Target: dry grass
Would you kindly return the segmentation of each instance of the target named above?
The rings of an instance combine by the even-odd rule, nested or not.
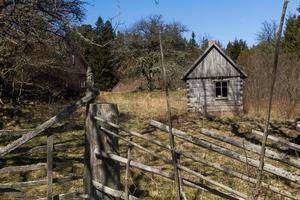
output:
[[[277,120],[284,120],[282,121],[288,120],[292,120],[298,118],[300,118],[300,105],[293,105],[287,100],[276,100],[276,98],[273,102],[272,107],[272,119]],[[268,105],[268,101],[266,100],[260,100],[246,99],[245,105],[245,109],[247,113],[247,116],[254,118],[265,118],[266,116]]]
[[[98,102],[103,102],[116,103],[121,113],[122,119],[126,119],[126,124],[135,123],[140,124],[137,126],[143,127],[148,124],[150,119],[166,119],[166,100],[164,94],[160,91],[156,91],[154,92],[146,92],[124,93],[115,93],[103,92],[97,99]],[[177,116],[186,113],[185,91],[174,91],[170,93],[170,103],[172,108],[172,112],[173,116]]]
[[[166,105],[164,93],[157,91],[150,93],[141,92],[139,93],[103,93],[98,100],[100,102],[108,102],[118,104],[121,115],[121,124],[132,129],[141,132],[145,132],[150,138],[168,143],[168,138],[167,134],[159,131],[146,132],[149,130],[148,123],[151,118],[160,121],[166,121]],[[199,114],[186,113],[186,102],[184,101],[185,93],[181,91],[171,91],[172,118],[175,127],[204,140],[206,140],[237,152],[243,155],[247,154],[247,157],[258,159],[258,156],[254,154],[204,136],[199,133],[199,128],[203,126],[221,133],[221,134],[229,136],[238,140],[242,139],[227,131],[228,127],[205,119],[201,121]],[[147,191],[147,199],[173,199],[175,194],[174,188],[173,184],[159,177],[147,174],[137,170],[133,170],[132,183],[138,188],[143,191]],[[191,152],[210,161],[220,163],[229,168],[234,169],[250,176],[255,177],[255,168],[240,163],[236,161],[218,154],[185,142],[177,138],[176,146],[182,150]],[[195,170],[207,175],[211,178],[227,185],[250,196],[252,185],[233,177],[200,164],[195,163],[188,159],[182,159],[183,164],[190,167]],[[158,166],[171,172],[171,167],[154,158],[143,153],[138,150],[134,150],[132,157],[139,162],[154,166]],[[299,189],[295,184],[287,184],[273,176],[266,176],[264,180],[284,190],[288,190],[296,194]],[[218,199],[217,197],[206,192],[202,193],[193,189],[185,188],[187,194],[189,199]],[[134,139],[134,141],[156,152],[165,157],[170,159],[170,153],[154,145],[139,139]],[[282,167],[295,174],[299,174],[300,171],[277,162],[267,159],[269,163],[279,167]],[[230,118],[234,120],[239,120],[239,118],[247,118],[251,115],[241,116],[236,116],[232,114],[221,115],[222,118]],[[267,193],[265,199],[280,199],[280,197],[271,193]],[[121,142],[121,155],[126,156],[126,149],[125,144]],[[199,181],[192,176],[184,173],[184,176],[195,181]]]
[[[108,102],[117,104],[120,112],[120,117],[121,125],[144,134],[151,138],[168,144],[168,134],[149,127],[149,120],[154,119],[162,122],[166,122],[166,103],[164,95],[161,91],[155,91],[154,92],[116,93],[103,92],[97,99],[98,102]],[[185,91],[172,91],[170,94],[170,99],[172,110],[172,120],[175,127],[204,140],[212,142],[221,146],[235,151],[252,158],[259,158],[254,154],[204,136],[199,133],[199,127],[205,127],[236,139],[236,140],[243,140],[230,132],[227,125],[206,119],[202,119],[198,114],[186,112]],[[140,196],[144,199],[162,199],[160,200],[174,199],[175,195],[175,187],[173,183],[162,178],[136,169],[131,169],[131,174],[130,178],[131,190],[135,195]],[[183,141],[176,138],[176,145],[179,149],[191,152],[198,156],[213,162],[217,162],[248,175],[255,176],[255,169],[251,167],[215,153]],[[210,178],[218,181],[246,194],[250,194],[252,186],[238,179],[229,176],[204,165],[196,163],[188,159],[181,158],[182,164],[202,173]],[[9,165],[18,165],[26,163],[26,160],[31,159],[33,163],[41,162],[45,162],[45,153],[34,154],[10,155],[0,162],[1,167]],[[134,148],[132,155],[133,160],[149,165],[172,172],[172,167]],[[0,182],[23,181],[45,178],[45,170],[41,170],[24,174],[20,173],[8,174],[0,176]],[[71,160],[82,160],[83,156],[83,148],[78,148],[65,151],[56,151],[54,160],[58,161]],[[73,131],[55,136],[55,143],[78,143],[84,141],[83,131]],[[285,182],[273,176],[265,176],[264,182],[270,182],[283,190],[287,190],[295,194],[299,194],[300,188],[294,184]],[[63,185],[56,184],[54,192],[56,194],[74,191],[82,191],[82,181],[74,181]],[[67,167],[59,168],[55,169],[55,176],[58,177],[70,175],[82,175],[83,170],[82,166],[74,165]],[[212,194],[185,187],[184,189],[187,195],[188,199],[204,199],[211,200],[220,199]],[[171,158],[170,153],[155,145],[144,141],[135,137],[133,141],[138,143],[167,158]],[[35,124],[43,120],[61,108],[60,106],[48,112],[46,106],[38,106],[44,110],[43,115],[38,115],[38,110],[34,111],[35,115],[32,120]],[[41,197],[45,196],[46,186],[40,186],[20,190]],[[38,137],[31,141],[25,145],[28,149],[34,146],[45,144],[45,137]],[[300,170],[267,159],[267,161],[278,167],[282,167],[295,174],[300,174]],[[250,116],[255,112],[250,112],[246,116],[222,115],[221,118],[229,118],[237,121]],[[83,109],[72,118],[82,124],[85,111]],[[120,152],[121,156],[126,156],[127,145],[120,140]],[[268,193],[265,199],[281,199],[280,197],[270,193]],[[183,172],[184,177],[191,179],[197,182],[202,181],[192,176]],[[124,168],[122,168],[121,178],[124,186]],[[27,127],[31,124],[25,124],[21,127]]]

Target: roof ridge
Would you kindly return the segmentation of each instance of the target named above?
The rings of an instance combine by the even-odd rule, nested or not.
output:
[[[184,74],[181,78],[182,80],[186,80],[187,77],[197,66],[208,54],[213,48],[217,48],[216,49],[231,65],[241,74],[243,78],[247,78],[247,77],[246,73],[242,71],[238,65],[228,56],[226,54],[216,43],[214,43],[208,47],[197,59],[191,66]]]

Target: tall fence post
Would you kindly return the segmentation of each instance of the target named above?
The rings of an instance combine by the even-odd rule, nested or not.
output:
[[[118,190],[120,189],[120,167],[119,163],[106,158],[97,158],[94,152],[95,148],[108,153],[118,154],[118,138],[108,135],[100,129],[101,126],[114,132],[118,134],[118,129],[113,128],[110,126],[96,120],[93,118],[96,116],[108,121],[118,124],[119,119],[118,118],[119,115],[117,105],[105,103],[106,104],[96,104],[94,103],[89,105],[87,117],[86,122],[86,131],[85,138],[86,136],[85,153],[84,180],[84,185],[86,194],[88,194],[90,198],[95,200],[102,199],[107,200],[112,198],[101,192],[96,190],[93,184],[93,181],[99,182],[105,186]]]
[[[53,135],[51,132],[48,136],[47,134],[47,200],[52,200],[53,198],[52,194],[53,190]]]

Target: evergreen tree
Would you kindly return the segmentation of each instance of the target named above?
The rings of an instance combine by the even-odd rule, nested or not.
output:
[[[118,81],[113,72],[113,71],[117,64],[117,60],[113,54],[112,49],[112,45],[111,45],[115,38],[115,33],[113,29],[110,21],[106,21],[105,24],[103,20],[100,16],[96,22],[96,26],[93,31],[95,36],[94,37],[95,42],[99,44],[103,45],[103,47],[95,46],[90,46],[86,48],[84,53],[87,61],[92,67],[94,72],[95,80],[95,86],[101,90],[108,90],[112,88]]]
[[[286,27],[284,34],[283,45],[285,50],[290,53],[294,53],[300,56],[300,5],[297,10],[299,14],[297,15],[293,15],[288,17]]]
[[[241,39],[240,40],[236,39],[232,42],[230,42],[227,44],[226,53],[232,60],[236,62],[239,56],[242,51],[248,49],[246,42],[247,41],[245,41]]]
[[[198,45],[195,38],[196,36],[194,32],[192,32],[191,38],[188,43],[188,47],[192,49],[194,48],[198,48]]]
[[[104,24],[103,20],[101,16],[99,16],[97,20],[95,26],[96,24],[95,30],[96,38],[95,38],[97,43],[102,43],[102,35],[104,28]]]

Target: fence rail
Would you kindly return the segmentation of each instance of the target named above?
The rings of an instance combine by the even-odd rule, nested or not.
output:
[[[177,149],[175,149],[176,153],[192,160],[196,162],[200,163],[218,170],[230,175],[238,178],[247,182],[254,184],[256,183],[256,179],[248,176],[239,172],[233,170],[223,166],[221,164],[212,162],[205,159],[199,157],[193,154],[188,152],[184,152]],[[121,126],[100,118],[99,117],[95,117],[95,119],[114,127],[132,136],[135,136],[142,139],[146,140],[146,141],[157,145],[165,149],[170,150],[171,150],[170,146],[161,142],[148,137],[139,133],[132,131],[129,130]],[[291,199],[297,200],[299,198],[286,191],[281,190],[269,184],[262,182],[262,186],[267,189],[280,195],[287,197]]]
[[[0,169],[0,173],[5,173],[26,172],[44,169],[46,169],[47,179],[37,180],[22,182],[0,183],[0,189],[5,189],[4,191],[0,191],[0,193],[11,194],[5,190],[9,189],[16,189],[25,187],[29,187],[43,185],[47,185],[47,197],[44,199],[50,200],[55,199],[67,199],[75,196],[80,193],[74,192],[69,194],[53,195],[53,183],[63,183],[75,180],[82,179],[82,176],[68,176],[60,178],[53,178],[53,168],[54,164],[53,159],[53,151],[58,150],[83,146],[83,143],[79,144],[53,144],[54,133],[62,133],[70,130],[64,126],[56,128],[50,128],[54,125],[66,118],[70,116],[79,108],[83,106],[89,102],[95,97],[95,93],[86,93],[88,94],[74,104],[66,107],[62,112],[46,121],[34,129],[30,129],[18,131],[4,130],[0,130],[0,136],[21,136],[21,137],[13,141],[0,149],[0,158],[2,158],[9,153],[13,151],[17,154],[20,153],[24,153],[24,149],[18,148],[43,132],[47,133],[47,145],[41,146],[37,146],[30,149],[26,152],[33,153],[40,152],[47,152],[47,162],[29,165],[17,166],[11,166]],[[14,194],[22,194],[18,192]],[[11,193],[12,195],[15,193]],[[34,197],[30,197],[31,199]],[[25,199],[25,193],[24,196]]]
[[[131,156],[131,149],[133,148],[145,153],[161,161],[165,164],[171,166],[174,164],[172,160],[148,148],[143,145],[133,141],[135,137],[156,145],[171,153],[173,151],[177,156],[177,161],[176,166],[179,171],[181,193],[184,194],[182,186],[189,187],[208,192],[223,198],[228,199],[244,200],[249,199],[248,195],[213,179],[188,166],[186,166],[179,161],[183,158],[190,159],[196,163],[200,163],[251,184],[256,184],[256,179],[233,169],[226,167],[221,164],[207,160],[185,150],[180,150],[162,142],[154,139],[142,134],[128,129],[118,124],[118,111],[115,105],[109,104],[90,104],[86,121],[86,142],[74,143],[64,143],[54,144],[53,137],[58,133],[49,130],[67,130],[65,129],[48,129],[49,122],[54,124],[76,110],[79,107],[64,110],[63,117],[56,117],[61,115],[60,114],[49,120],[42,126],[46,129],[40,128],[34,129],[27,133],[22,132],[21,137],[4,147],[0,149],[0,158],[14,150],[15,154],[27,152],[31,153],[42,152],[47,152],[47,162],[28,165],[14,166],[5,167],[0,170],[0,174],[6,173],[27,172],[37,170],[46,170],[47,178],[45,179],[22,182],[0,183],[0,193],[10,193],[5,191],[10,190],[11,194],[20,195],[24,195],[24,200],[26,194],[15,190],[23,188],[41,185],[47,185],[47,197],[39,199],[45,199],[49,200],[78,198],[89,199],[96,197],[96,199],[104,194],[114,198],[129,200],[138,200],[139,197],[129,194],[128,183],[128,177],[130,172],[130,168],[135,168],[142,171],[160,176],[169,181],[174,182],[174,173],[166,171],[154,166],[150,166],[133,160]],[[70,162],[55,163],[53,159],[53,154],[55,150],[62,150],[82,147],[85,146],[84,176],[69,176],[58,178],[53,178],[53,171],[56,167],[67,166]],[[258,167],[258,161],[207,140],[198,138],[180,130],[173,128],[171,133],[177,138],[179,138],[189,143],[238,161],[244,164],[254,167]],[[198,133],[204,136],[256,154],[260,153],[260,146],[246,141],[235,140],[231,138],[206,129],[200,129]],[[83,178],[85,186],[85,193],[73,192],[57,195],[53,195],[53,184],[58,183],[63,183]],[[300,185],[300,176],[278,167],[266,163],[264,169],[267,172],[294,183]],[[299,169],[300,167],[300,161],[290,156],[284,155],[268,149],[266,154],[268,158]],[[37,146],[30,149],[22,148],[16,149],[42,132],[45,132],[47,137],[47,145]],[[266,189],[284,197],[296,200],[300,199],[300,197],[278,188],[267,183],[263,182],[262,186]],[[125,184],[125,191],[120,191],[120,164],[126,167]],[[118,154],[118,139],[124,141],[127,145],[127,157],[123,157]],[[170,127],[157,121],[151,120],[150,125],[164,132],[168,133]],[[180,172],[201,180],[203,182],[196,182],[183,176]],[[77,105],[84,105],[82,103],[87,101],[81,101]],[[185,195],[181,195],[183,199],[186,199]],[[12,144],[17,144],[17,147],[13,147]],[[103,180],[111,180],[108,182],[103,182]],[[5,136],[12,133],[6,132]]]
[[[131,137],[135,136],[157,145],[167,150],[171,150],[170,146],[141,134],[127,129],[117,124],[111,122],[96,116],[94,118],[99,121],[112,127],[116,128],[120,131],[127,133],[130,138],[123,136],[100,126],[99,128],[105,133],[118,138],[124,141],[133,147],[138,149],[162,161],[167,164],[172,164],[172,161],[165,158],[139,144],[132,142]],[[173,128],[173,134],[187,142],[206,148],[206,149],[215,151],[221,154],[239,161],[243,163],[251,165],[254,167],[258,167],[258,161],[253,159],[248,158],[235,152],[230,150],[192,136],[182,131]],[[231,188],[209,178],[187,167],[178,164],[179,169],[204,180],[216,188],[210,188],[209,191],[214,190],[218,190],[217,195],[229,195],[229,198],[244,199],[248,199],[248,196]],[[206,165],[252,184],[256,184],[256,179],[236,171],[223,166],[218,163],[214,163],[194,155],[192,153],[181,151],[175,148],[175,152],[179,155],[183,156],[192,160]],[[206,136],[255,153],[259,150],[259,146],[248,142],[241,142],[205,129],[201,129],[201,133]],[[299,184],[300,177],[280,168],[267,164],[266,163],[265,171]],[[299,161],[288,156],[281,155],[269,149],[267,150],[269,158],[299,168]],[[167,173],[158,169],[156,170],[149,166],[139,163],[130,160],[130,166],[165,177],[169,177],[173,181],[174,177],[169,174],[169,176],[164,173]],[[263,182],[262,186],[266,189],[283,196],[295,200],[299,199],[299,196],[296,196],[288,192],[271,185]],[[100,157],[109,158],[124,164],[128,164],[128,159],[118,156],[119,155],[108,154],[97,149],[94,153]],[[168,126],[157,121],[151,120],[150,125],[167,132],[168,130]],[[207,189],[201,188],[207,191]]]
[[[296,151],[300,153],[300,145],[290,142],[282,138],[277,137],[270,135],[268,135],[268,140],[269,140],[276,143],[280,144],[292,150]],[[255,130],[252,130],[252,134],[256,135],[257,137],[261,138],[263,137],[263,133],[259,131]]]
[[[259,163],[259,161],[254,159],[252,159],[240,154],[225,148],[214,144],[207,141],[202,140],[177,129],[173,129],[174,133],[174,135],[186,141],[207,149],[218,153],[233,159],[237,160],[246,164],[254,167],[258,167]],[[266,163],[264,166],[263,170],[270,173],[281,177],[296,183],[300,185],[300,176],[294,175],[291,173],[287,171],[282,169]],[[156,127],[164,131],[168,131],[168,126],[153,120],[150,123],[151,125]]]

